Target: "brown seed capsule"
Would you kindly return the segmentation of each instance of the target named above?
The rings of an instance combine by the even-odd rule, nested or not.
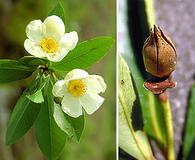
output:
[[[176,66],[176,57],[177,59],[176,53],[176,49],[173,43],[169,37],[163,33],[161,29],[158,26],[158,29],[155,25],[152,31],[151,31],[149,36],[144,43],[143,50],[143,58],[145,67],[147,72],[148,72],[152,75],[160,78],[168,76],[175,70]]]

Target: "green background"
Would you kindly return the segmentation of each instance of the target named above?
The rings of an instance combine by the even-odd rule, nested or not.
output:
[[[106,83],[108,88],[103,95],[105,98],[105,102],[101,108],[91,116],[87,116],[86,125],[80,144],[69,141],[66,145],[62,154],[60,160],[76,160],[74,159],[85,160],[89,159],[98,160],[115,160],[116,136],[115,130],[116,128],[116,107],[115,103],[116,99],[115,90],[115,74],[116,64],[115,47],[113,47],[107,56],[100,62],[94,65],[88,70],[90,74],[98,74],[104,77]],[[23,56],[29,54],[24,51],[23,43],[26,37],[25,32],[25,27],[31,20],[38,19],[44,20],[50,11],[56,6],[56,0],[43,0],[39,1],[29,0],[15,0],[11,1],[0,1],[0,58],[18,59]],[[116,31],[115,19],[116,5],[114,0],[63,0],[62,2],[65,12],[65,20],[66,32],[77,31],[79,36],[79,42],[93,38],[97,36],[111,36],[115,38],[115,29]],[[43,156],[38,147],[35,140],[34,132],[32,129],[20,140],[16,144],[11,146],[12,147],[5,146],[5,133],[8,119],[10,114],[17,99],[28,84],[30,83],[31,79],[29,78],[24,81],[20,81],[13,83],[0,85],[0,160],[44,160]]]

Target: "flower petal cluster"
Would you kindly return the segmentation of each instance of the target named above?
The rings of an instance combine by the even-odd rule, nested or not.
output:
[[[106,85],[102,77],[97,75],[89,75],[86,71],[79,69],[74,69],[67,74],[64,80],[60,80],[56,82],[53,88],[53,96],[62,98],[61,105],[63,111],[67,114],[72,117],[78,117],[83,114],[83,112],[82,107],[87,113],[88,114],[93,114],[102,104],[104,100],[105,99],[98,94],[106,91]]]
[[[77,32],[73,31],[69,33],[65,33],[65,26],[62,20],[57,16],[53,15],[46,18],[43,22],[40,20],[34,20],[29,23],[26,28],[26,32],[28,39],[25,40],[24,45],[25,48],[27,52],[34,56],[41,58],[45,57],[51,61],[55,62],[59,62],[60,61],[67,55],[70,50],[74,49],[78,41],[78,37]]]

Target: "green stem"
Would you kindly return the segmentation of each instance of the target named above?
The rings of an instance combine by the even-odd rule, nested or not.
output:
[[[154,0],[145,0],[145,10],[147,15],[147,19],[149,27],[150,30],[154,25],[155,23],[155,9]]]
[[[167,145],[168,153],[167,153],[168,155],[167,156],[168,160],[175,160],[174,144],[174,135],[173,130],[172,117],[170,103],[168,98],[167,97],[166,101],[161,101],[162,106],[164,111],[165,121],[167,136]]]
[[[157,114],[155,102],[155,98],[153,94],[149,92],[148,93],[148,100],[149,98],[148,102],[150,107],[149,108],[150,111],[152,116],[151,115],[151,120],[153,121],[151,121],[153,128],[153,130],[156,136],[158,141],[164,145],[166,144],[164,143],[166,143],[164,138],[163,137],[162,132],[161,132],[159,123],[158,118],[156,112]]]

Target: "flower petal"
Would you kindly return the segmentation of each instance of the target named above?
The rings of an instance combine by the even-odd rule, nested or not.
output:
[[[60,80],[58,81],[54,84],[52,92],[55,97],[63,97],[66,91],[66,86],[64,86],[64,80]]]
[[[68,50],[73,50],[71,49],[75,48],[76,45],[78,41],[78,36],[77,32],[73,31],[74,32],[66,33],[62,36],[62,37],[60,41],[60,45],[63,49],[64,48]]]
[[[88,114],[93,114],[102,104],[104,100],[104,98],[103,98],[97,94],[90,94],[86,93],[84,96],[80,97],[80,102],[83,107]]]
[[[65,81],[67,81],[75,79],[79,79],[88,77],[89,75],[87,72],[81,69],[75,69],[71,70],[67,75],[66,74]]]
[[[76,98],[67,93],[62,100],[62,110],[67,114],[70,116],[75,118],[80,116],[81,114],[82,116],[82,107],[80,103],[78,98]]]
[[[50,61],[57,62],[61,61],[68,53],[69,51],[65,49],[60,49],[59,51],[52,54],[45,53],[46,56]]]
[[[45,19],[43,23],[43,33],[45,37],[52,37],[56,39],[57,40],[59,40],[60,37],[64,35],[65,31],[65,27],[63,21],[58,16],[52,15],[54,16],[50,16]]]
[[[85,81],[87,85],[87,92],[92,93],[98,93],[105,92],[106,88],[106,85],[103,78],[101,76],[97,75],[90,75],[89,77],[85,78]]]
[[[27,37],[31,40],[35,42],[39,43],[43,36],[42,31],[42,26],[43,22],[42,24],[41,20],[36,20],[32,21],[27,25],[26,30]]]
[[[36,57],[42,58],[45,57],[44,53],[43,52],[39,46],[40,45],[35,44],[32,40],[28,39],[26,39],[24,43],[24,48],[25,48],[27,52]]]

